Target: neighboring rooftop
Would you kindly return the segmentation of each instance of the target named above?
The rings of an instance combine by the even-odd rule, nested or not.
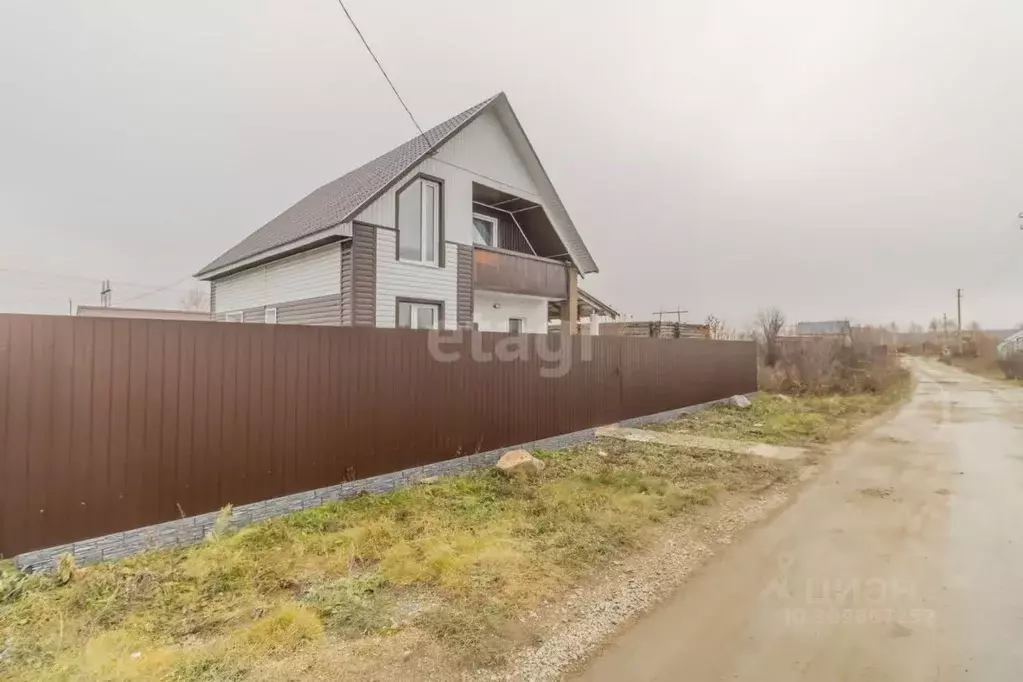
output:
[[[843,320],[837,320],[833,321],[800,322],[795,325],[795,335],[846,335],[850,333],[851,327],[849,321]]]
[[[210,321],[210,312],[171,309],[125,308],[109,306],[96,306],[78,305],[76,312],[77,316],[90,317],[116,318],[153,319],[188,321]]]

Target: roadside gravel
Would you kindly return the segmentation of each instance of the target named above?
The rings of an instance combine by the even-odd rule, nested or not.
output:
[[[628,621],[650,609],[672,591],[722,546],[730,543],[738,531],[784,505],[790,494],[783,489],[768,491],[752,499],[744,496],[727,501],[696,525],[691,517],[681,517],[666,525],[652,549],[624,560],[615,562],[608,575],[597,582],[577,589],[558,602],[547,604],[542,612],[528,614],[524,622],[542,622],[548,635],[540,645],[520,652],[503,671],[474,674],[471,680],[527,680],[537,682],[560,679],[588,658]]]

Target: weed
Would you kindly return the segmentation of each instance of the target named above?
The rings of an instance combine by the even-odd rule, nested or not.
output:
[[[258,674],[293,657],[309,656],[317,639],[329,640],[318,646],[363,645],[406,629],[442,648],[466,666],[495,665],[532,634],[518,623],[520,615],[628,551],[646,543],[655,524],[711,503],[719,493],[755,490],[787,478],[791,464],[653,444],[614,442],[535,454],[548,464],[541,479],[515,481],[486,470],[373,496],[361,496],[259,523],[229,534],[219,522],[211,540],[186,549],[147,552],[130,559],[69,570],[70,578],[0,572],[0,642],[10,638],[3,676],[18,679],[114,679],[233,680]],[[401,616],[408,595],[431,606]]]
[[[485,601],[454,603],[425,613],[417,619],[417,625],[441,641],[448,643],[464,665],[473,668],[495,666],[501,664],[512,649],[526,638],[522,631],[513,626],[505,608],[498,603]]]
[[[320,638],[323,634],[323,625],[317,614],[310,608],[296,604],[287,604],[277,608],[234,635],[233,639],[243,644],[245,649],[254,654],[266,654],[279,655],[295,651],[308,643]]]
[[[728,406],[718,406],[665,424],[649,427],[654,429],[732,439],[749,440],[783,445],[824,443],[844,436],[852,426],[883,411],[904,398],[909,393],[910,383],[908,379],[883,392],[842,395],[814,396],[810,395],[793,397],[786,401],[771,394],[762,394],[753,399],[751,407],[745,409]]]

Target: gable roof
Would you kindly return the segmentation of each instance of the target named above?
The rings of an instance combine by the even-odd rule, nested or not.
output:
[[[563,207],[511,108],[504,93],[500,93],[464,111],[358,168],[319,188],[241,241],[196,273],[196,278],[207,279],[212,273],[263,253],[324,231],[350,220],[416,166],[489,108],[499,106],[508,113],[518,129],[550,190],[553,208],[563,214],[568,234],[559,234],[579,269],[584,273],[597,272],[596,265]]]

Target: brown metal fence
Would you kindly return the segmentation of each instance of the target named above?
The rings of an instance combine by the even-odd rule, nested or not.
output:
[[[524,352],[521,339],[486,333],[444,338],[445,361],[438,360],[429,334],[417,331],[37,316],[0,315],[0,553],[4,556],[211,511],[229,503],[242,504],[570,432],[756,390],[755,346],[745,342],[572,337],[569,368],[559,377],[554,360],[536,350],[538,343],[559,344],[559,337],[531,336]],[[515,360],[480,360],[482,354],[515,344]]]

